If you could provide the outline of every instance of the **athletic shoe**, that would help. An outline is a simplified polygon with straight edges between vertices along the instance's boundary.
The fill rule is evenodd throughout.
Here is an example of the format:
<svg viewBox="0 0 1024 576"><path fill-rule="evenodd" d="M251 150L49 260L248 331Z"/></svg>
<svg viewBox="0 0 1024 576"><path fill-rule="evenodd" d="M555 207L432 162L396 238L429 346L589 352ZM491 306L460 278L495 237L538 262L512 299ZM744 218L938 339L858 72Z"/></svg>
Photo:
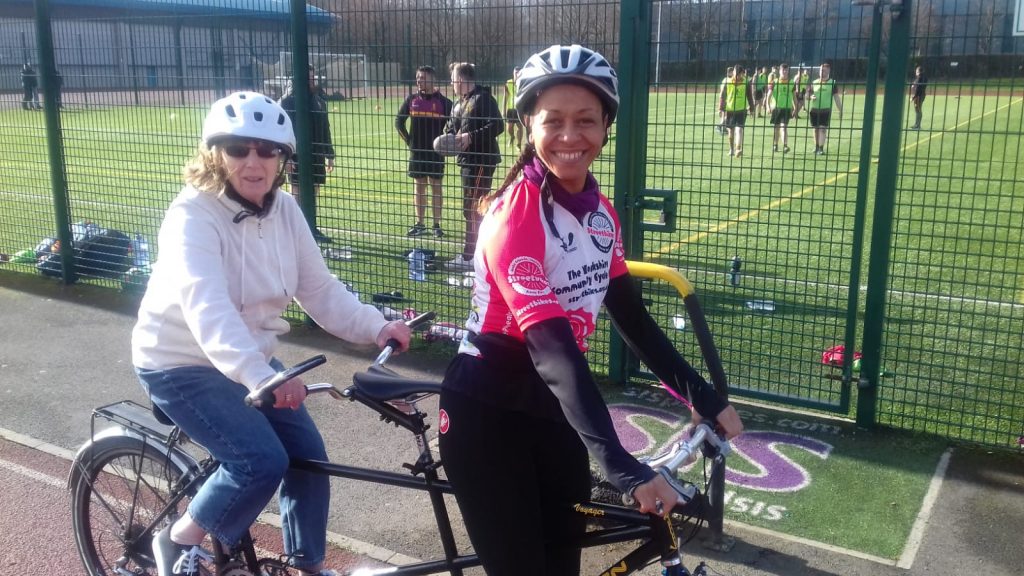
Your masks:
<svg viewBox="0 0 1024 576"><path fill-rule="evenodd" d="M474 266L472 257L467 258L461 255L458 255L447 263L446 267L450 270L470 271L474 270Z"/></svg>
<svg viewBox="0 0 1024 576"><path fill-rule="evenodd" d="M184 546L173 542L170 537L170 526L167 526L154 536L152 547L159 576L200 576L200 562L213 562L213 556L197 545L193 546Z"/></svg>
<svg viewBox="0 0 1024 576"><path fill-rule="evenodd" d="M772 149L773 153L777 153L778 151L778 147L777 145L773 145Z"/></svg>
<svg viewBox="0 0 1024 576"><path fill-rule="evenodd" d="M737 157L737 158L741 156L743 151L741 150L743 149L737 149L735 152L735 157Z"/></svg>
<svg viewBox="0 0 1024 576"><path fill-rule="evenodd" d="M790 148L787 144L787 146L784 146L783 151L784 154L790 152Z"/></svg>
<svg viewBox="0 0 1024 576"><path fill-rule="evenodd" d="M444 236L444 232L440 226L441 225L435 224L432 229L432 232L435 237L440 238Z"/></svg>
<svg viewBox="0 0 1024 576"><path fill-rule="evenodd" d="M735 151L732 149L731 148L728 152L728 155L731 157L735 155Z"/></svg>
<svg viewBox="0 0 1024 576"><path fill-rule="evenodd" d="M412 237L419 236L425 234L427 231L425 227L422 223L417 223L407 231L407 236Z"/></svg>

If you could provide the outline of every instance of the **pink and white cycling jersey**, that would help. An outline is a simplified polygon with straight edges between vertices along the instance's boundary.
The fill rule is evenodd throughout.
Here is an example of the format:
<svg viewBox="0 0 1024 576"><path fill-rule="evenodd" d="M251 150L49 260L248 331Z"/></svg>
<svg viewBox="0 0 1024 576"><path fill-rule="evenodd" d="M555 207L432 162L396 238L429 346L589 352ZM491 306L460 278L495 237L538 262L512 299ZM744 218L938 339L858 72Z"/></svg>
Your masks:
<svg viewBox="0 0 1024 576"><path fill-rule="evenodd" d="M586 338L595 330L596 319L611 279L627 273L618 218L609 200L602 193L597 210L584 215L582 222L556 202L552 202L551 218L555 231L545 217L541 192L538 186L523 178L492 203L482 221L474 261L476 274L471 311L466 327L471 334L499 333L524 341L523 332L534 324L555 317L568 317L581 352L587 350ZM462 341L459 352L479 356L480 352L467 338Z"/></svg>

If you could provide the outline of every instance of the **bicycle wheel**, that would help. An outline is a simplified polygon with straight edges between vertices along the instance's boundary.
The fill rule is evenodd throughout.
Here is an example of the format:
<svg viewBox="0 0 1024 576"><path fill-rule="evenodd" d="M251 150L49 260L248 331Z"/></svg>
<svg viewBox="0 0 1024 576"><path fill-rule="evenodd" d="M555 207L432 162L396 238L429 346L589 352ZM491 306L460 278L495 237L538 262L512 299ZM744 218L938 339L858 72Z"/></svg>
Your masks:
<svg viewBox="0 0 1024 576"><path fill-rule="evenodd" d="M98 440L75 459L71 475L72 519L77 547L89 576L122 576L126 574L152 576L157 574L151 550L152 532L145 530L169 502L185 470L158 448L137 438L124 436L113 436ZM167 521L183 512L188 500L183 498L155 529L160 529Z"/></svg>

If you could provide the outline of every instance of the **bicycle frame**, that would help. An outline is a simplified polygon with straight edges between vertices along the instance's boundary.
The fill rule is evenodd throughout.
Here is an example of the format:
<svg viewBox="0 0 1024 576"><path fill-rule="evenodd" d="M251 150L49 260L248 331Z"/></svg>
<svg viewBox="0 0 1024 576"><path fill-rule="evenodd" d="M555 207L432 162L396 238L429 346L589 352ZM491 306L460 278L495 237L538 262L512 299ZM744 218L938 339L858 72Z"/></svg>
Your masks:
<svg viewBox="0 0 1024 576"><path fill-rule="evenodd" d="M387 401L377 400L360 393L355 385L341 396L357 401L381 414L386 422L391 422L414 433L421 451L416 464L406 464L408 474L322 461L292 459L291 468L329 476L428 492L445 558L378 570L362 570L355 573L361 576L382 573L404 576L444 573L461 576L464 569L481 565L476 554L459 554L443 495L455 493L450 484L438 477L439 466L426 446L426 415L413 407L410 412L404 412ZM580 549L638 540L644 541L640 546L607 568L602 574L628 574L648 565L656 558L682 570L675 531L670 521L625 507L590 501L572 504L571 511L586 518L616 522L615 526L589 531L578 541L565 544ZM105 431L94 435L94 443L114 434L130 436L167 455L170 466L172 454L182 454L177 446L183 441L177 429L157 423L144 407L130 402L122 402L94 410L94 418L105 418L121 427L116 433ZM213 458L198 461L190 459L186 472L171 498L139 535L149 535L162 523L185 497L194 493L219 465ZM260 565L251 537L247 534L233 551L220 546L215 547L215 562L221 566L239 556L254 574ZM127 540L126 547L140 546L138 541ZM175 466L182 467L184 459L179 459Z"/></svg>

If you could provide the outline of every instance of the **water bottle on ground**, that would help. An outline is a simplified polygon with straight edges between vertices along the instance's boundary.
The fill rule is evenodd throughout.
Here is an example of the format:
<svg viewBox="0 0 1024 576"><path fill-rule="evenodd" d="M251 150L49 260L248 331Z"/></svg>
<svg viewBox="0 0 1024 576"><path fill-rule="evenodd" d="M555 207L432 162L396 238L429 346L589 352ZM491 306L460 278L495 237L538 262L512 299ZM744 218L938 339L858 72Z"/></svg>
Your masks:
<svg viewBox="0 0 1024 576"><path fill-rule="evenodd" d="M132 245L133 258L132 267L142 270L148 270L151 264L148 241L143 234L137 233L133 236Z"/></svg>
<svg viewBox="0 0 1024 576"><path fill-rule="evenodd" d="M740 271L742 263L740 256L737 255L732 258L729 275L729 282L732 287L738 287L740 283Z"/></svg>
<svg viewBox="0 0 1024 576"><path fill-rule="evenodd" d="M414 249L408 254L409 268L409 279L415 281L426 281L426 274L425 270L426 260L425 255L421 249Z"/></svg>

